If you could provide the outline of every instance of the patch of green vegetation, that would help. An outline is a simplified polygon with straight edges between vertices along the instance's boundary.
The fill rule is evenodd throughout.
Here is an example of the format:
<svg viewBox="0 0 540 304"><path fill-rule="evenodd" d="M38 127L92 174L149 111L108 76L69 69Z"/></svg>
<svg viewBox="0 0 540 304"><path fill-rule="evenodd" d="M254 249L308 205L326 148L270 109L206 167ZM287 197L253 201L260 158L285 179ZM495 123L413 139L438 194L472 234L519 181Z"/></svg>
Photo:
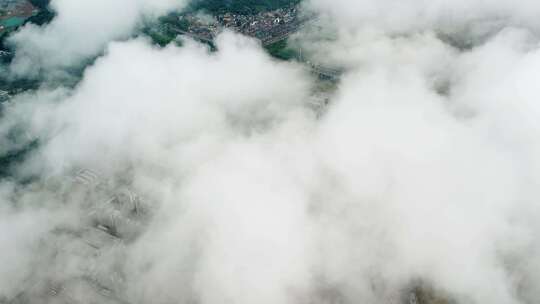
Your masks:
<svg viewBox="0 0 540 304"><path fill-rule="evenodd" d="M31 3L39 10L37 14L29 18L27 21L28 22L38 25L43 25L48 23L52 21L56 14L49 6L50 2L50 0L30 0Z"/></svg>
<svg viewBox="0 0 540 304"><path fill-rule="evenodd" d="M50 0L29 0L30 3L36 7L40 9L44 9L47 8L50 2Z"/></svg>
<svg viewBox="0 0 540 304"><path fill-rule="evenodd" d="M176 27L180 29L180 30L187 31L189 30L190 25L189 21L188 21L184 19L180 20L175 23Z"/></svg>
<svg viewBox="0 0 540 304"><path fill-rule="evenodd" d="M151 38L152 42L162 47L167 45L173 41L174 39L175 41L175 36L162 33L161 33L157 31L149 30L150 31L145 31L145 34L149 36Z"/></svg>
<svg viewBox="0 0 540 304"><path fill-rule="evenodd" d="M270 55L274 57L279 59L284 60L298 59L299 55L297 51L288 46L287 40L282 40L267 46L265 48Z"/></svg>
<svg viewBox="0 0 540 304"><path fill-rule="evenodd" d="M53 11L46 8L42 9L40 9L38 13L35 15L29 18L26 22L28 23L32 23L40 26L46 24L47 24L53 20L56 15L57 14Z"/></svg>

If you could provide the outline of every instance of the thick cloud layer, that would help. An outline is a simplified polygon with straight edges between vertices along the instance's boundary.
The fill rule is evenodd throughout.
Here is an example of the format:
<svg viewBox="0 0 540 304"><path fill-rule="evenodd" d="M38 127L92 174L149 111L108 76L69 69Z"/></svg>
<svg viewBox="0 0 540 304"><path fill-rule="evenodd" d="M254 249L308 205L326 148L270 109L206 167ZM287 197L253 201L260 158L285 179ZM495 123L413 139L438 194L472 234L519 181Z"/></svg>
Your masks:
<svg viewBox="0 0 540 304"><path fill-rule="evenodd" d="M540 4L533 0L523 0L518 4L510 0L492 0L488 1L480 0L454 0L450 1L440 0L429 1L425 0L411 0L399 2L391 0L383 0L379 1L367 0L350 1L346 0L309 0L308 5L314 10L332 18L342 26L358 27L362 26L383 28L394 32L409 33L413 31L436 27L444 27L458 29L465 23L475 22L474 26L478 30L487 23L517 26L529 26L538 27L539 25L536 15L540 9Z"/></svg>
<svg viewBox="0 0 540 304"><path fill-rule="evenodd" d="M43 90L18 96L6 107L0 124L2 152L38 142L24 162L12 167L13 179L0 182L0 225L7 233L0 238L0 279L0 300L9 303L77 302L124 303L413 303L431 296L441 303L531 304L540 301L540 219L538 181L540 177L540 112L535 80L540 78L540 39L532 14L539 11L535 2L517 3L469 1L411 1L399 6L390 1L313 1L305 8L319 12L322 30L307 29L296 40L313 62L344 69L339 82L330 85L329 104L321 110L313 109L323 86L301 63L284 63L269 58L255 41L227 32L217 38L217 52L190 40L180 47L155 48L143 39L111 43L74 89ZM467 30L450 31L448 26Z"/></svg>
<svg viewBox="0 0 540 304"><path fill-rule="evenodd" d="M131 34L138 22L144 17L161 15L172 9L180 8L187 3L182 0L123 0L119 1L99 0L85 0L81 1L63 0L52 0L50 6L58 14L50 24L42 27L31 25L26 26L9 39L18 53L11 70L18 75L36 74L42 70L50 72L60 68L69 68L100 53L109 41L127 37Z"/></svg>

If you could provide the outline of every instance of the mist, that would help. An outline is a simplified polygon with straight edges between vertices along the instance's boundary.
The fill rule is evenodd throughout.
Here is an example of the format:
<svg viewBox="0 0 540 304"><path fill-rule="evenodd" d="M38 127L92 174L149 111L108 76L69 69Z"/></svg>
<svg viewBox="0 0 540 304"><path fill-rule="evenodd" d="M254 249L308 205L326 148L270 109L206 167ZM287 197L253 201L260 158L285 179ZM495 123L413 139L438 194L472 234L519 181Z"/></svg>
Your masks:
<svg viewBox="0 0 540 304"><path fill-rule="evenodd" d="M9 42L17 51L17 55L11 66L11 72L16 76L37 76L41 74L59 73L64 69L74 68L100 54L109 42L129 38L133 31L143 19L156 17L166 13L171 10L182 8L187 2L182 0L136 0L106 1L108 0L90 1L52 0L48 6L58 15L48 24L41 26L29 24L10 37Z"/></svg>
<svg viewBox="0 0 540 304"><path fill-rule="evenodd" d="M25 76L37 71L62 71L97 55L76 85L47 86L17 95L2 107L0 122L0 151L3 155L32 145L23 159L9 166L9 175L0 179L0 292L0 303L314 303L459 303L530 304L540 302L540 190L540 110L536 80L540 78L539 24L536 20L540 7L535 1L408 1L398 4L392 1L313 0L302 3L302 11L318 16L289 41L312 62L343 71L329 92L321 93L322 81L303 62L278 60L267 54L258 41L226 30L216 38L215 49L185 37L181 43L159 48L143 37L131 38L132 31L144 16L159 15L185 2L88 2L86 8L67 1L53 1L59 17L43 28L27 25L10 38L19 52L9 69ZM96 32L92 19L109 14Z"/></svg>

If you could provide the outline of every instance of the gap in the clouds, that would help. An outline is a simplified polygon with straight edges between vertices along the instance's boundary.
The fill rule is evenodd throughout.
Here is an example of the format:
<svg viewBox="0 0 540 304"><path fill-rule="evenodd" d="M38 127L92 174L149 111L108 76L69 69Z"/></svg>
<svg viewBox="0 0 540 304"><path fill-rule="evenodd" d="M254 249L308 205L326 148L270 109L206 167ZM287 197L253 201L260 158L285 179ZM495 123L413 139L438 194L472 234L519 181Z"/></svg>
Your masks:
<svg viewBox="0 0 540 304"><path fill-rule="evenodd" d="M11 73L0 73L0 90L7 92L7 96L13 97L23 94L35 94L42 90L53 90L59 88L69 91L75 90L83 78L86 71L93 66L101 58L106 55L107 49L74 65L54 71L40 71L30 76L13 77ZM12 170L16 164L20 164L32 156L32 152L40 145L34 140L27 140L22 144L11 146L16 148L0 151L1 174L0 178L10 178L14 177ZM315 84L313 88L312 99L307 105L318 115L324 114L326 108L333 94L338 90L338 78L330 78L314 73ZM153 45L158 50L167 47L175 47L182 48L185 40L181 39L183 35L178 35L165 43L156 38L151 28L157 26L155 20L145 19L134 33L120 41L142 39ZM294 61L304 65L302 55L286 38L261 48L277 62L284 61ZM213 42L199 41L199 43L205 46L210 54L215 53L219 51ZM5 61L5 68L7 72L12 58ZM4 104L0 106L0 112L7 103L4 99ZM159 19L158 24L164 19Z"/></svg>

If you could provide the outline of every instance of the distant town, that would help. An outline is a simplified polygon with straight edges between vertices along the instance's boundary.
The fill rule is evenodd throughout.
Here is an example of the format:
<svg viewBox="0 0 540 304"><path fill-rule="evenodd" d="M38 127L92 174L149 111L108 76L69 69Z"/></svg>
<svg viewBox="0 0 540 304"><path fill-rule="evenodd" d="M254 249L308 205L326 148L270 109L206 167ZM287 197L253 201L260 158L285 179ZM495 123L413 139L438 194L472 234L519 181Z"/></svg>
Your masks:
<svg viewBox="0 0 540 304"><path fill-rule="evenodd" d="M292 5L274 10L248 15L242 14L226 13L213 16L202 15L201 13L176 15L176 22L169 17L165 23L174 30L176 29L190 36L204 40L211 40L224 28L228 28L248 36L261 40L264 45L268 45L277 42L286 38L292 33L297 31L302 22L298 15L298 10L296 6Z"/></svg>
<svg viewBox="0 0 540 304"><path fill-rule="evenodd" d="M286 41L289 36L299 31L302 26L314 17L299 15L298 5L291 4L274 10L264 11L253 14L247 13L243 14L226 12L213 15L201 13L200 11L177 14L173 13L160 19L158 23L151 26L146 31L156 43L166 45L180 35L188 36L194 39L212 44L216 36L224 29L229 29L260 40L272 56L286 60L295 58L306 63L312 72L325 79L336 80L343 71L326 67L304 60L300 54L288 54L284 56L283 52L286 47Z"/></svg>
<svg viewBox="0 0 540 304"><path fill-rule="evenodd" d="M338 79L341 71L322 66L304 59L301 52L288 46L287 38L298 31L313 18L300 13L298 5L299 1L292 0L281 6L265 7L255 10L222 9L210 10L205 7L187 10L183 12L173 12L147 25L139 34L149 36L155 43L163 46L175 41L178 36L186 36L213 46L215 37L226 28L259 40L271 56L283 60L297 60L303 62L310 71L323 79L334 80ZM35 23L39 25L49 22L54 18L54 13L47 6L48 0L0 0L0 64L8 64L15 55L8 45L4 43L6 37L28 22ZM35 87L39 84L39 80L29 79L21 79L14 82L5 80L0 80L0 103L4 102L17 93Z"/></svg>
<svg viewBox="0 0 540 304"><path fill-rule="evenodd" d="M187 13L172 13L167 16L160 18L160 21L152 25L148 30L154 40L159 43L165 44L171 41L179 35L186 35L199 40L211 42L219 32L226 28L236 31L245 35L259 39L266 46L283 40L298 30L304 20L299 18L297 5L291 4L274 10L260 12L252 14L244 14L225 12L214 15L206 15L199 11ZM38 14L40 10L27 0L1 0L0 5L0 38L22 26L28 19Z"/></svg>
<svg viewBox="0 0 540 304"><path fill-rule="evenodd" d="M148 26L146 32L152 37L155 42L163 45L169 43L179 35L186 35L201 41L212 42L219 32L226 28L260 40L266 46L284 40L293 33L297 31L304 21L299 17L297 5L290 4L273 10L266 10L253 13L246 12L238 13L223 11L213 14L204 14L199 10L186 13L172 13L159 19L159 21ZM0 0L0 39L24 24L30 18L48 9L40 9L32 4L29 0ZM4 53L8 50L0 48ZM6 56L3 52L0 56Z"/></svg>

